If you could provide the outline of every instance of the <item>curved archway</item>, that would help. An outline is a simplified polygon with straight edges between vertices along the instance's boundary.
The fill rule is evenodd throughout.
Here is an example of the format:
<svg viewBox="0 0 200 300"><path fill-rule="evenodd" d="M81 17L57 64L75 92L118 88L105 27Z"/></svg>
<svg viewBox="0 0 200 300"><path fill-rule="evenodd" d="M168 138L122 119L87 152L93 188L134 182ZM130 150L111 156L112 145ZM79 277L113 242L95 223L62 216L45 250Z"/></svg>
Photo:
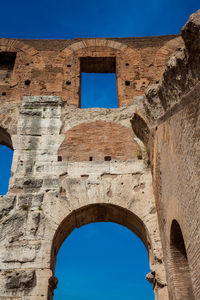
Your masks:
<svg viewBox="0 0 200 300"><path fill-rule="evenodd" d="M195 298L194 297L191 278L190 274L190 270L188 262L187 253L183 236L179 223L174 219L172 222L171 226L170 239L170 246L172 265L173 282L175 291L175 299L178 300L188 300L188 299L192 300Z"/></svg>
<svg viewBox="0 0 200 300"><path fill-rule="evenodd" d="M4 195L7 193L8 189L8 184L11 173L11 168L13 152L13 147L11 138L9 134L6 130L1 127L0 128L0 166L1 164L0 173L0 178L1 184L0 195Z"/></svg>
<svg viewBox="0 0 200 300"><path fill-rule="evenodd" d="M51 252L51 267L53 271L55 270L56 256L60 247L64 241L74 229L90 223L101 222L111 222L116 223L122 225L126 227L132 231L141 239L145 246L148 251L151 247L150 237L145 225L140 218L130 211L117 205L109 204L101 203L103 204L97 203L99 204L91 204L78 209L73 212L68 216L64 219L58 228L54 236Z"/></svg>
<svg viewBox="0 0 200 300"><path fill-rule="evenodd" d="M63 87L63 100L66 101L69 105L73 104L77 107L81 107L81 72L92 73L116 73L117 98L119 107L121 106L133 104L133 97L144 93L144 87L141 90L140 83L136 90L132 85L138 84L138 77L140 72L143 79L144 75L140 70L139 66L143 65L141 54L137 49L134 49L123 43L112 40L100 38L101 39L87 39L73 43L60 52L54 61L54 65L57 66L63 64L68 85ZM129 72L122 72L122 68L128 68ZM84 63L85 59L87 63ZM87 68L84 68L86 64Z"/></svg>
<svg viewBox="0 0 200 300"><path fill-rule="evenodd" d="M136 112L131 120L131 122L132 128L137 137L146 145L144 146L148 146L149 142L150 129L149 128L145 120L137 113Z"/></svg>
<svg viewBox="0 0 200 300"><path fill-rule="evenodd" d="M37 49L36 49L28 44L27 44L22 41L15 39L17 40L2 38L0 41L1 50L4 51L22 51L30 53L30 55L34 55L38 52Z"/></svg>
<svg viewBox="0 0 200 300"><path fill-rule="evenodd" d="M154 295L151 284L146 280L145 276L149 271L148 254L141 240L127 228L118 224L110 222L100 222L85 225L78 229L75 229L63 243L58 253L55 274L58 279L58 285L53 296L55 300L68 299L108 299L112 300L129 299L154 299Z"/></svg>
<svg viewBox="0 0 200 300"><path fill-rule="evenodd" d="M11 139L10 135L6 130L1 127L0 128L0 145L2 145L6 146L12 150L13 150L12 140Z"/></svg>
<svg viewBox="0 0 200 300"><path fill-rule="evenodd" d="M134 59L135 57L137 62L139 60L141 63L141 56L139 52L139 51L136 50L121 42L118 42L116 41L103 38L97 38L99 39L92 38L90 39L85 39L81 41L78 41L70 45L61 51L58 55L57 59L62 57L64 52L66 56L70 55L74 52L84 49L88 50L88 48L93 47L99 47L99 51L103 53L103 51L102 47L104 47L117 50L117 51L121 51L126 52L126 54L130 57L132 57L134 54Z"/></svg>
<svg viewBox="0 0 200 300"><path fill-rule="evenodd" d="M91 204L78 209L72 212L69 216L64 219L58 228L54 236L51 252L51 268L54 274L55 270L56 260L57 254L61 246L64 241L76 227L78 228L84 225L92 223L101 222L111 222L119 224L125 226L137 235L141 239L149 253L151 247L151 243L149 234L147 229L144 223L140 218L130 211L117 205L101 203L102 204L97 204ZM55 288L55 282L50 278L49 285L48 298L49 300L53 299L53 291Z"/></svg>

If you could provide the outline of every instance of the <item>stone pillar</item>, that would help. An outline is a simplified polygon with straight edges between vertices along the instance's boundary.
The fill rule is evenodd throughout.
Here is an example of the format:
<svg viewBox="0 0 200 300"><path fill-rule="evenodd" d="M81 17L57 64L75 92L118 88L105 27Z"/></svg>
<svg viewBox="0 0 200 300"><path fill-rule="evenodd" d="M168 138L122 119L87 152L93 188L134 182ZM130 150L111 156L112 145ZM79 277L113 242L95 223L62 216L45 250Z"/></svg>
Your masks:
<svg viewBox="0 0 200 300"><path fill-rule="evenodd" d="M21 106L18 123L17 134L13 138L14 153L12 169L12 176L10 180L9 192L6 196L2 196L0 200L0 216L1 220L0 233L0 299L21 299L26 300L47 299L49 277L52 278L52 272L50 268L50 259L51 239L49 242L44 212L42 207L45 193L50 190L55 191L59 191L59 176L46 174L45 178L41 171L50 163L57 162L57 149L62 141L62 139L59 133L61 125L60 117L62 100L58 97L45 96L47 97L25 97Z"/></svg>

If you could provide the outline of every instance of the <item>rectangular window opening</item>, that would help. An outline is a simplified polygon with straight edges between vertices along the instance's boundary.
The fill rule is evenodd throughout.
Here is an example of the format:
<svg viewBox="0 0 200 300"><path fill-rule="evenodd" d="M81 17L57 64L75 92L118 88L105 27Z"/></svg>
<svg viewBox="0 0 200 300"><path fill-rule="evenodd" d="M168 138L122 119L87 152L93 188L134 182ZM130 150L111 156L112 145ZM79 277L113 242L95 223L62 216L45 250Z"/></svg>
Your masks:
<svg viewBox="0 0 200 300"><path fill-rule="evenodd" d="M0 52L0 81L5 81L10 78L11 78L12 71L14 67L16 57L16 53L14 52Z"/></svg>
<svg viewBox="0 0 200 300"><path fill-rule="evenodd" d="M80 60L81 82L80 108L84 108L100 107L103 108L117 108L118 106L117 92L116 77L116 57L81 57Z"/></svg>

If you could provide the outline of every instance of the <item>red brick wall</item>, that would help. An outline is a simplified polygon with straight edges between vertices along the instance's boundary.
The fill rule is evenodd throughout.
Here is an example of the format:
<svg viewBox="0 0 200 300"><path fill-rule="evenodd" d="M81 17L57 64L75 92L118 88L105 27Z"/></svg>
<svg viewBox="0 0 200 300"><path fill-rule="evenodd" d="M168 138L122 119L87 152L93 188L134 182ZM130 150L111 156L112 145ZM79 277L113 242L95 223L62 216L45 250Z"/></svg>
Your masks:
<svg viewBox="0 0 200 300"><path fill-rule="evenodd" d="M177 254L174 249L170 245L170 232L172 221L176 220L179 224L183 235L192 282L193 290L195 299L200 299L200 252L199 199L200 192L199 181L200 159L200 145L198 121L199 119L199 85L194 90L187 94L173 112L175 113L170 117L165 116L164 122L159 125L154 138L154 158L155 164L153 168L154 185L161 236L164 252L164 259L167 268L169 292L172 300L175 293L179 293L179 299L191 299L183 289L185 282L189 283L185 276L188 276L188 270L185 269L183 262L177 261L180 259L175 257ZM181 266L182 271L178 270L177 263ZM184 276L180 273L184 271ZM171 256L175 258L172 261ZM176 283L173 279L176 278ZM182 286L182 291L179 290Z"/></svg>
<svg viewBox="0 0 200 300"><path fill-rule="evenodd" d="M121 160L130 159L137 157L140 152L138 145L134 140L134 135L132 129L123 126L118 124L101 121L97 121L90 123L83 123L72 128L66 133L66 137L61 146L58 155L62 156L62 160L77 161L88 161L91 156L93 160L104 160L104 156L111 156L112 159L117 159Z"/></svg>
<svg viewBox="0 0 200 300"><path fill-rule="evenodd" d="M92 39L57 41L49 41L41 40L37 41L26 40L0 39L0 52L9 54L13 52L16 53L16 58L13 66L5 66L0 64L0 103L7 101L13 101L21 103L23 96L54 95L62 97L63 101L69 105L80 106L80 92L81 88L80 73L80 58L91 57L99 59L104 58L116 58L116 80L119 106L128 105L133 104L134 98L136 96L142 95L149 84L159 81L163 73L167 59L176 49L181 47L183 42L181 38L176 36L137 38L111 40L105 39ZM125 85L127 80L130 85ZM101 70L101 65L98 69Z"/></svg>

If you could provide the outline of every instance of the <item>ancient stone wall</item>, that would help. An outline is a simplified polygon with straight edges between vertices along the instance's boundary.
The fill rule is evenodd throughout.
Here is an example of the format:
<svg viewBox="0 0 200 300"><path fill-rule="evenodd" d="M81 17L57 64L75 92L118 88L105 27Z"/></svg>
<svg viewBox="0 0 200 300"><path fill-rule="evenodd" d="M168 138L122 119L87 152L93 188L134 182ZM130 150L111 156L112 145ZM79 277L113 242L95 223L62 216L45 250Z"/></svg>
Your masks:
<svg viewBox="0 0 200 300"><path fill-rule="evenodd" d="M149 259L152 272L156 274L154 280L154 288L157 299L167 299L167 291L165 273L162 257L162 251L156 211L152 188L151 174L150 169L146 161L145 150L141 150L141 157L134 156L128 160L88 161L72 162L59 159L58 151L66 137L65 129L75 121L80 123L78 107L73 114L70 108L63 107L61 98L50 96L36 97L25 97L20 108L16 134L12 136L14 151L12 170L12 176L10 182L9 193L1 198L1 269L1 299L28 299L52 299L56 281L54 277L54 271L57 253L61 244L74 228L89 223L99 221L113 221L128 227L142 239L149 253ZM123 128L121 124L129 124L129 130L131 126L129 114L131 109L127 108L116 110L102 110L98 117L110 121L114 118L113 128ZM90 109L91 124L95 123L99 109ZM143 143L138 141L138 149ZM132 105L132 111L137 109ZM102 122L110 126L109 122ZM67 113L68 108L72 113Z"/></svg>
<svg viewBox="0 0 200 300"><path fill-rule="evenodd" d="M0 143L14 149L12 174L7 195L0 197L0 300L30 300L53 299L53 292L57 284L54 274L57 254L61 245L74 228L98 221L111 221L125 226L134 232L143 242L149 254L150 273L146 277L153 285L156 300L200 300L200 287L199 276L200 272L199 169L199 130L200 122L199 103L200 87L199 80L200 58L200 11L191 17L182 31L182 37L177 36L124 39L83 39L60 41L0 40L0 91ZM80 71L95 72L116 72L119 109L80 109ZM148 84L145 96L144 91Z"/></svg>
<svg viewBox="0 0 200 300"><path fill-rule="evenodd" d="M155 85L148 88L144 102L145 116L151 124L151 132L150 137L153 181L161 235L167 272L170 299L200 299L200 225L199 227L200 217L199 205L200 193L199 185L200 179L199 173L200 151L200 109L199 105L200 101L200 85L199 81L200 57L200 10L192 16L182 30L182 35L185 42L185 47L179 50L170 57L163 75L162 81L156 86ZM177 244L173 237L180 230L182 236ZM175 233L172 225L174 221L177 223ZM182 238L184 245L180 249ZM183 262L185 259L187 263Z"/></svg>

